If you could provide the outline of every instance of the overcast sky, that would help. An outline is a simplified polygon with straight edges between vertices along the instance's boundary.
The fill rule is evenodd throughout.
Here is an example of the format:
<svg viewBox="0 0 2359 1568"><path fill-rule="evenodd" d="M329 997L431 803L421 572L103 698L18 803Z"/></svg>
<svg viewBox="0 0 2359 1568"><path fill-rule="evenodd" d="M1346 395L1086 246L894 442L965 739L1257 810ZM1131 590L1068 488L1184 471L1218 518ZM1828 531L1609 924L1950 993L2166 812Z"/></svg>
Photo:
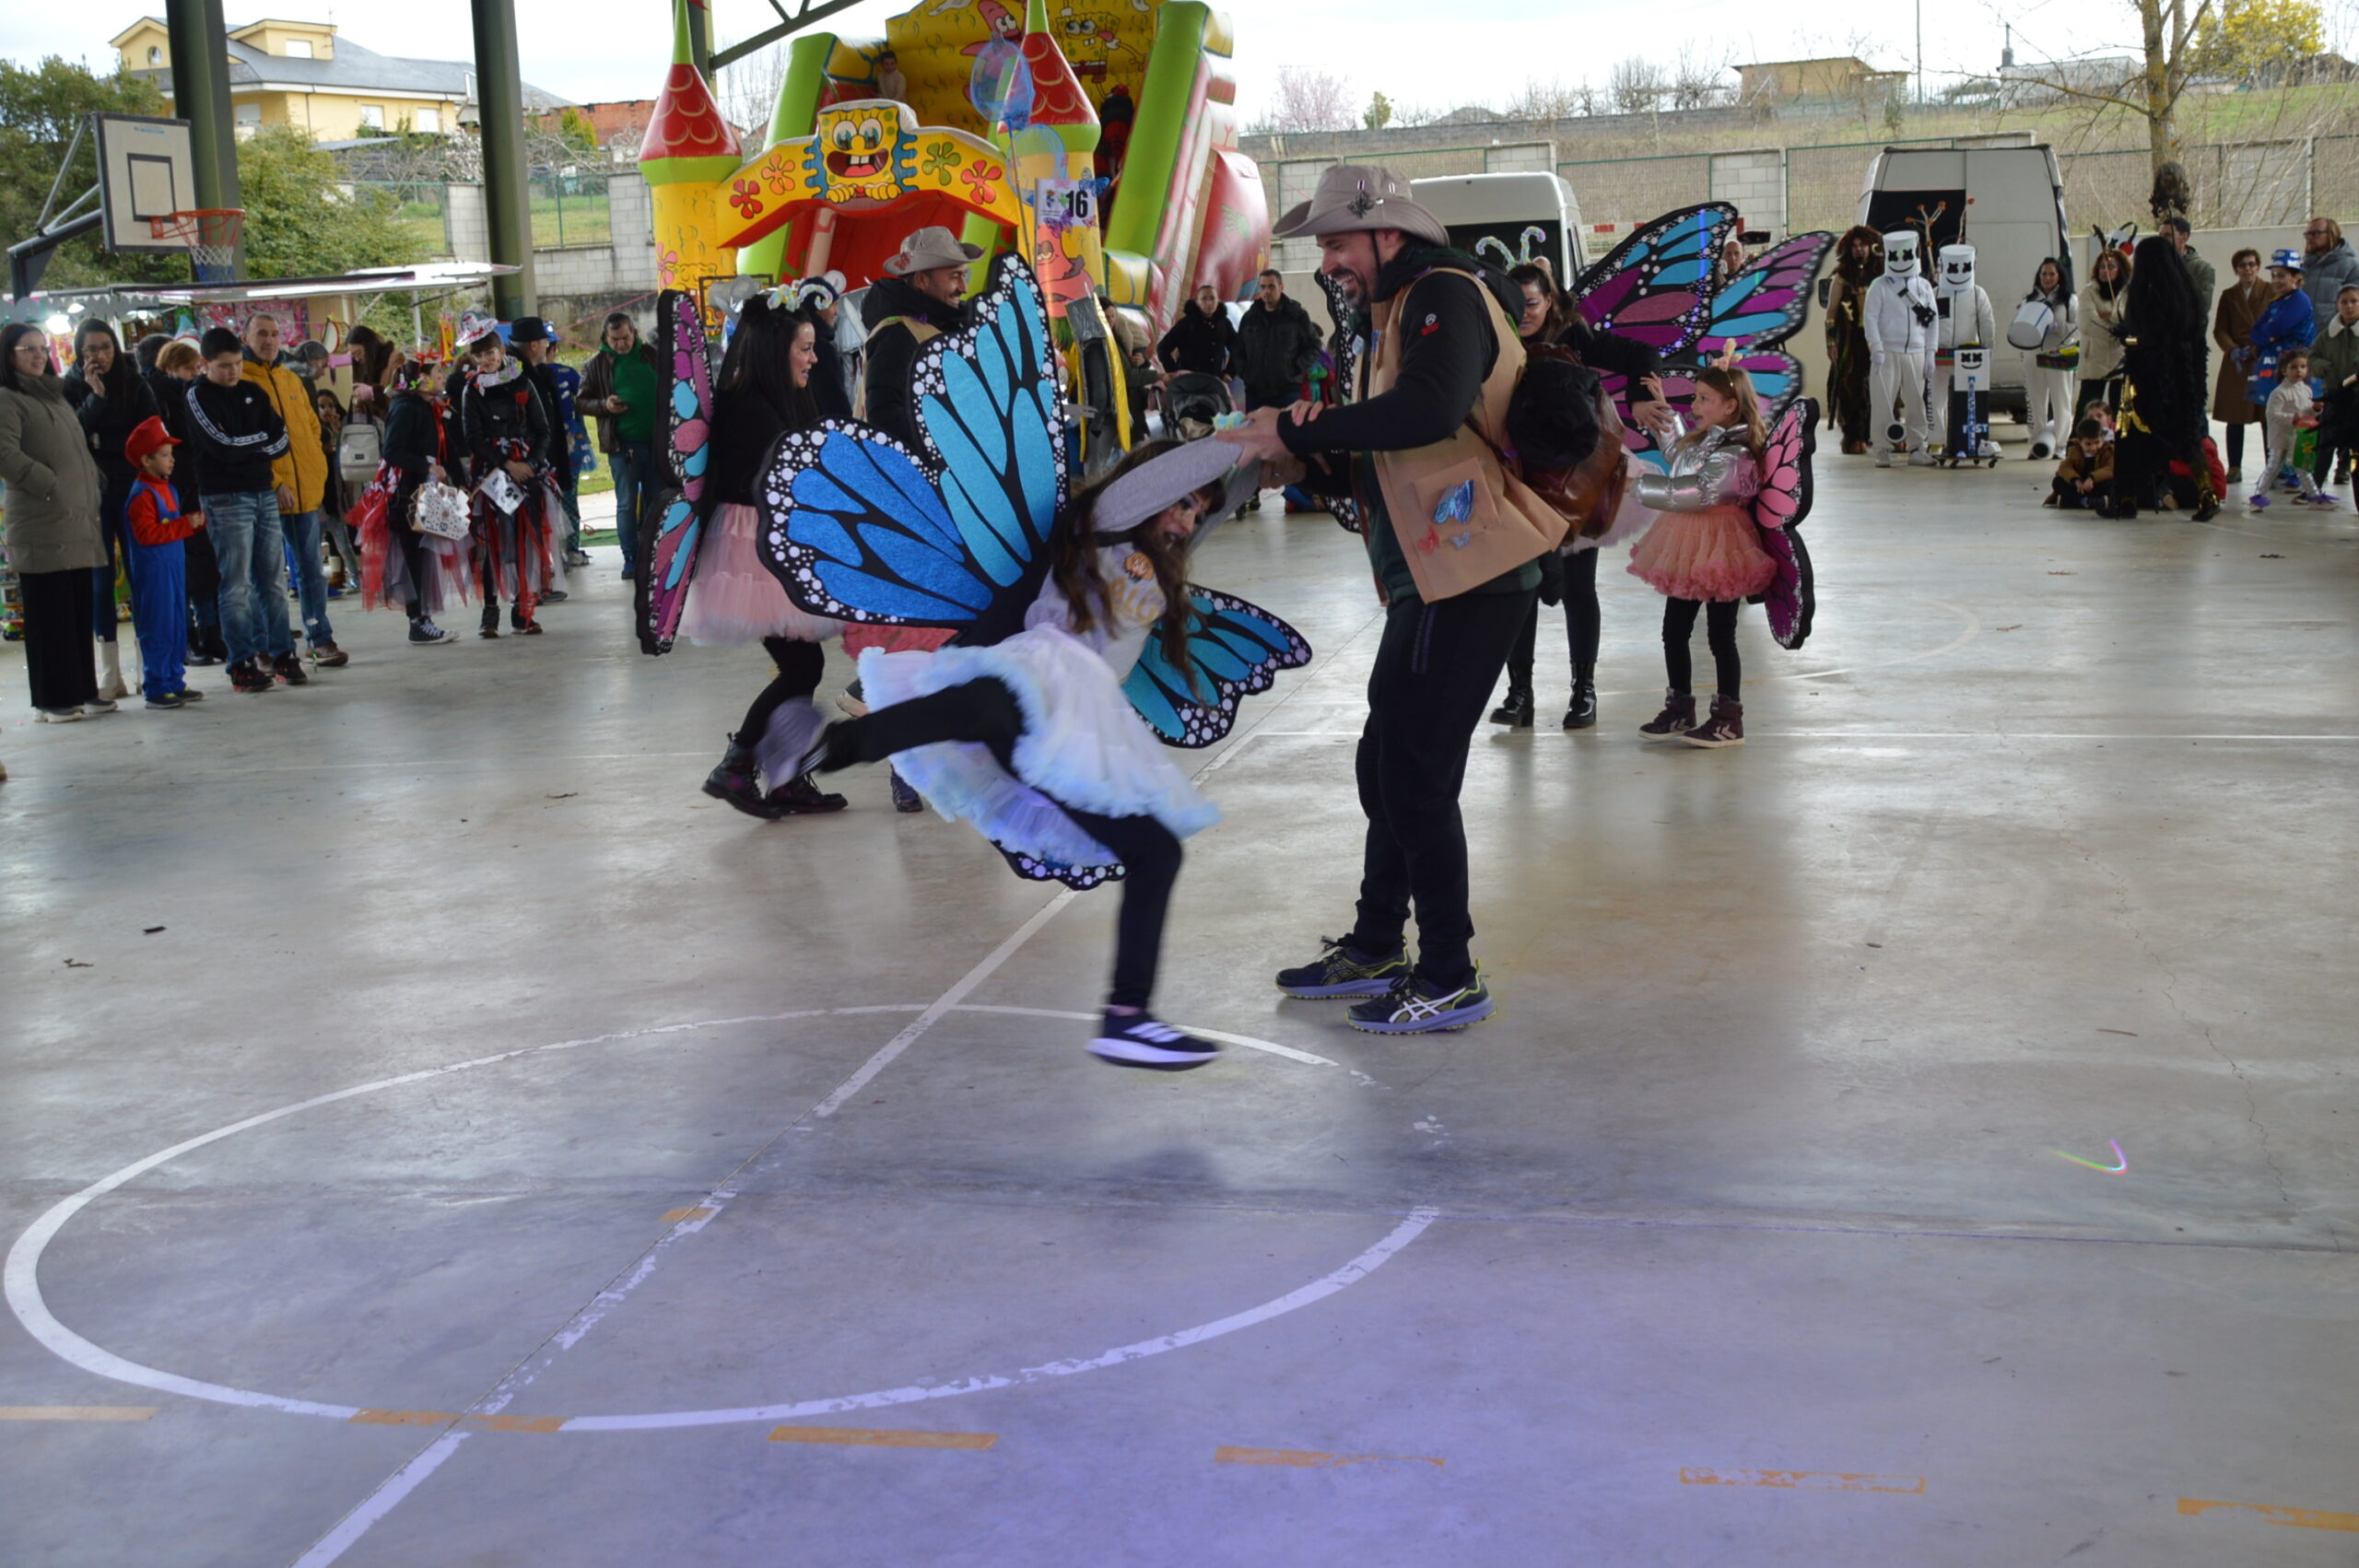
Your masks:
<svg viewBox="0 0 2359 1568"><path fill-rule="evenodd" d="M1907 5L1838 6L1804 0L1663 0L1659 4L1595 0L1284 0L1283 4L1232 6L1239 40L1240 103L1250 118L1281 66L1297 64L1346 77L1357 104L1380 89L1396 103L1438 107L1508 99L1529 76L1603 82L1614 61L1638 53L1670 64L1683 43L1733 62L1860 52L1880 69L1914 68L1916 9ZM524 76L547 90L576 101L650 97L660 86L670 10L663 1L516 0ZM2004 22L2015 25L2019 60L2135 49L2136 15L2126 0L2032 0L2021 6L1948 0L1923 7L1927 91L1998 64ZM273 0L281 9L264 13L230 0L231 26L268 14L334 19L358 41L382 53L463 59L470 53L467 0L405 0L399 6L345 6L341 16L323 0ZM106 41L137 13L11 2L0 6L0 53L23 64L50 53L110 64ZM747 36L775 18L764 0L712 0L722 38ZM827 24L851 36L877 35L909 0L866 0ZM2355 0L2329 0L2330 47L2350 39ZM1437 25L1436 12L1466 21Z"/></svg>

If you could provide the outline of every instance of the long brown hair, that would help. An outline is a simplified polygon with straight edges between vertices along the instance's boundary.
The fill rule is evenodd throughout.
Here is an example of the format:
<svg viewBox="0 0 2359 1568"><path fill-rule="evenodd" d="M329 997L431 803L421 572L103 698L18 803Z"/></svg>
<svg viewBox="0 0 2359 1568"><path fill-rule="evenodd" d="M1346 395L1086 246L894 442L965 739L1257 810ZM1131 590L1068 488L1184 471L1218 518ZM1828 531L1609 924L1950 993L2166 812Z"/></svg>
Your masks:
<svg viewBox="0 0 2359 1568"><path fill-rule="evenodd" d="M1078 633L1094 629L1109 612L1110 588L1098 573L1099 550L1094 517L1097 497L1110 483L1152 459L1180 447L1178 440L1159 439L1144 442L1098 478L1072 495L1057 518L1050 537L1050 577L1068 607L1069 629ZM1151 517L1138 524L1130 535L1133 549L1147 561L1168 608L1159 622L1159 641L1171 667L1193 680L1185 610L1188 601L1185 569L1188 543L1166 540Z"/></svg>
<svg viewBox="0 0 2359 1568"><path fill-rule="evenodd" d="M1748 451L1757 460L1766 449L1767 434L1756 391L1748 374L1741 369L1709 366L1699 371L1694 379L1699 387L1708 386L1735 404L1743 442ZM1707 427L1697 427L1682 441L1699 439Z"/></svg>

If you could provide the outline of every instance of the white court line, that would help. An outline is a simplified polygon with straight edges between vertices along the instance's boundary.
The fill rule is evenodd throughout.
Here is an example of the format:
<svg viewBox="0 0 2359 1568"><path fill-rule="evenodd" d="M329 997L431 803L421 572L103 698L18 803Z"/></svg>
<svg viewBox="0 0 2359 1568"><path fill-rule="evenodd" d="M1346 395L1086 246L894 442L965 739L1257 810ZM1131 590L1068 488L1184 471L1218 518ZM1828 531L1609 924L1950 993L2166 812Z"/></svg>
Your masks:
<svg viewBox="0 0 2359 1568"><path fill-rule="evenodd" d="M366 1499L292 1564L294 1568L322 1568L338 1560L379 1521L445 1462L473 1433L453 1430L440 1436Z"/></svg>

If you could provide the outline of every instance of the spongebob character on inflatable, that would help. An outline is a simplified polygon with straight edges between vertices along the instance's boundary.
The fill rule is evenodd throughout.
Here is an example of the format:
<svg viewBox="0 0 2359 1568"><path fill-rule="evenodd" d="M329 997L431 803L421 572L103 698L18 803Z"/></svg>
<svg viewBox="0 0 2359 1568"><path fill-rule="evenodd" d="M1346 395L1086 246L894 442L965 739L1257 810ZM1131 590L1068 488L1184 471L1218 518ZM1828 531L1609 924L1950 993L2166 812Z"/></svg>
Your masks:
<svg viewBox="0 0 2359 1568"><path fill-rule="evenodd" d="M809 154L816 181L829 205L849 212L874 210L888 205L905 191L916 172L916 149L893 106L827 110L820 114Z"/></svg>

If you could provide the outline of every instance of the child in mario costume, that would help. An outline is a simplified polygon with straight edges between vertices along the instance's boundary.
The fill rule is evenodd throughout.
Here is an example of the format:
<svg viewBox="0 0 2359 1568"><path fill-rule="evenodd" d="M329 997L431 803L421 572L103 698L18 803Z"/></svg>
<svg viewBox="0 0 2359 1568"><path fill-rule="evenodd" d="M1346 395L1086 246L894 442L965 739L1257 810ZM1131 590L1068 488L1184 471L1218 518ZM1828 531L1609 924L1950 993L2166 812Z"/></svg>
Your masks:
<svg viewBox="0 0 2359 1568"><path fill-rule="evenodd" d="M151 415L135 427L126 439L124 456L137 473L125 504L132 552L129 575L133 590L135 623L143 663L146 707L169 710L200 699L203 694L187 689L185 679L186 629L189 615L183 542L203 526L201 513L182 518L170 480L179 439L170 435L160 418Z"/></svg>

